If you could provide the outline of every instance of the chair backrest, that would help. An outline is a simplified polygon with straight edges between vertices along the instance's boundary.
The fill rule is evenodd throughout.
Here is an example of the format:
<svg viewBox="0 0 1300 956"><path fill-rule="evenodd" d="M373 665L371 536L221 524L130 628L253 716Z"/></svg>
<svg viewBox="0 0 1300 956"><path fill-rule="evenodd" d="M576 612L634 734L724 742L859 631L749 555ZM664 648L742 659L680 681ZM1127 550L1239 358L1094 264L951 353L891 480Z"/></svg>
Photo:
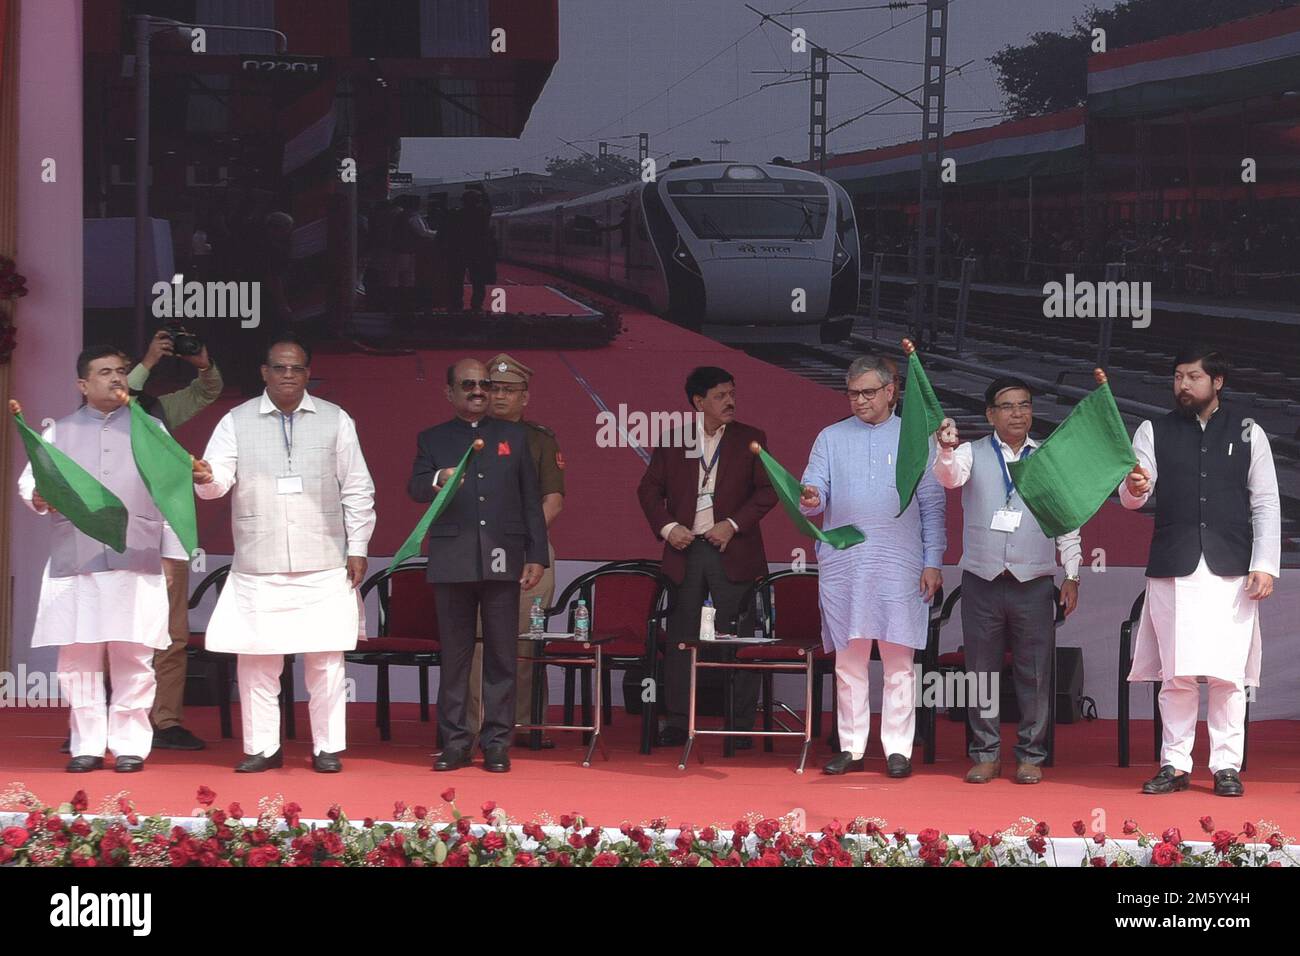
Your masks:
<svg viewBox="0 0 1300 956"><path fill-rule="evenodd" d="M765 635L782 639L798 639L821 640L821 615L819 601L819 576L816 571L770 574L768 582L770 596L770 614Z"/></svg>
<svg viewBox="0 0 1300 956"><path fill-rule="evenodd" d="M403 564L391 571L384 569L376 573L362 585L361 594L363 601L371 590L377 590L379 609L376 635L382 637L402 637L426 640L439 638L437 612L434 587L425 579L426 559Z"/></svg>
<svg viewBox="0 0 1300 956"><path fill-rule="evenodd" d="M572 615L578 599L587 600L592 634L644 638L649 620L663 616L671 585L649 562L610 562L580 576L567 586L552 608L548 609L548 617L564 613L566 629L572 630Z"/></svg>
<svg viewBox="0 0 1300 956"><path fill-rule="evenodd" d="M188 608L192 610L198 607L208 590L215 587L218 597L223 588L231 570L231 565L225 565L210 572L195 588L188 602Z"/></svg>

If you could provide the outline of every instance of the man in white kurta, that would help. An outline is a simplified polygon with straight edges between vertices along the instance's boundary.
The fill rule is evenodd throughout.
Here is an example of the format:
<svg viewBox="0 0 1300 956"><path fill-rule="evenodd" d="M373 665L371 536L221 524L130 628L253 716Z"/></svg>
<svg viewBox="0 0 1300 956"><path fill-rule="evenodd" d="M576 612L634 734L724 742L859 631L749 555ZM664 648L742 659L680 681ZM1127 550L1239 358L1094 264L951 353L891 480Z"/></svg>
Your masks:
<svg viewBox="0 0 1300 956"><path fill-rule="evenodd" d="M1159 700L1163 731L1160 772L1143 786L1144 793L1160 794L1188 789L1199 700L1199 677L1208 684L1209 765L1216 795L1240 797L1247 686L1259 685L1260 643L1257 602L1269 596L1280 567L1280 507L1277 482L1268 437L1239 407L1220 401L1226 364L1218 353L1192 347L1177 357L1174 376L1175 412L1139 426L1133 445L1138 464L1118 491L1125 508L1138 509L1155 493L1155 528L1147 570L1148 579L1129 681L1162 681Z"/></svg>
<svg viewBox="0 0 1300 956"><path fill-rule="evenodd" d="M901 420L892 413L897 394L893 368L880 359L864 355L849 367L847 386L851 416L823 430L816 439L802 481L801 511L808 516L824 514L823 527L857 526L866 536L865 542L841 551L818 543L819 593L824 648L836 654L837 725L841 752L823 768L829 775L862 769L870 723L868 671L873 640L878 648L884 671L880 732L889 777L900 778L910 775L915 719L914 651L926 645L930 601L942 583L942 560L946 545L945 493L927 467L907 510L899 516L895 469Z"/></svg>
<svg viewBox="0 0 1300 956"><path fill-rule="evenodd" d="M351 417L338 406L306 393L311 353L291 335L272 343L261 371L267 391L230 411L219 423L196 470L196 491L200 498L215 499L233 490L234 564L205 633L208 650L237 654L245 758L236 772L259 772L282 765L278 694L284 654L301 655L309 695L314 767L318 772L339 772L345 743L345 651L355 649L360 622L360 602L355 589L364 581L368 544L375 525L374 488Z"/></svg>
<svg viewBox="0 0 1300 956"><path fill-rule="evenodd" d="M32 647L59 647L57 669L61 696L70 703L70 772L86 772L103 768L105 751L113 753L117 772L139 772L152 748L153 733L149 718L155 695L154 652L169 645L167 592L160 558L187 558L181 544L158 511L140 477L131 452L129 410L123 405L130 360L113 347L85 349L78 360L78 384L87 404L46 428L43 437L72 458L118 497L129 512L125 552L119 553L76 529L67 518L53 511L37 490L30 462L19 478L19 495L37 514L53 516L52 551L43 573ZM112 701L105 703L104 671L106 658L112 687Z"/></svg>

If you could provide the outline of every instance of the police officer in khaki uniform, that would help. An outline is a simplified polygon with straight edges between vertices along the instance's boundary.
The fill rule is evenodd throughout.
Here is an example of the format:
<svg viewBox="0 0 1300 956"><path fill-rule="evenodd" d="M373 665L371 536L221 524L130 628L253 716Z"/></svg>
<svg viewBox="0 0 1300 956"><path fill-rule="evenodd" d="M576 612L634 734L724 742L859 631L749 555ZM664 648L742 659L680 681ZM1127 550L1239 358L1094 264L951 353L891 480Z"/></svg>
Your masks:
<svg viewBox="0 0 1300 956"><path fill-rule="evenodd" d="M523 414L529 400L529 383L534 371L503 352L487 362L489 377L493 384L489 413L491 417L507 421L520 422L527 427L528 454L538 473L542 507L548 531L563 507L565 463L554 434L547 426L523 419ZM555 550L550 544L550 560L537 587L522 592L519 607L519 634L528 631L530 610L535 597L541 597L544 605L549 608L555 593ZM521 661L517 667L516 704L516 723L531 724L533 674L532 665ZM467 711L471 731L477 732L480 710L482 644L478 643L475 648L471 671ZM532 656L537 648L531 644L521 644L521 653ZM547 690L543 685L542 694L543 714L547 703ZM543 747L554 746L551 740L543 739Z"/></svg>

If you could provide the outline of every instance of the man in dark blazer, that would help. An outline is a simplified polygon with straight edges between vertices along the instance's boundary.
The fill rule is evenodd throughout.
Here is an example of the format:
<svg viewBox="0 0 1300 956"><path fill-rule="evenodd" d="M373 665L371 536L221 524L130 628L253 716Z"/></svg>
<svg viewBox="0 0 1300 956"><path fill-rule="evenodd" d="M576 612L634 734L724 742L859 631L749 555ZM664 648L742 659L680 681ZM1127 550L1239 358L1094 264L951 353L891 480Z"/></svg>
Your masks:
<svg viewBox="0 0 1300 956"><path fill-rule="evenodd" d="M738 618L737 633L752 629L752 608L740 608L740 600L751 584L768 571L759 521L778 501L759 459L748 450L752 440L766 445L765 432L735 421L736 389L733 376L722 368L707 366L692 370L684 387L701 426L689 449L684 441L673 441L673 447L657 447L638 488L639 501L653 533L664 540L662 572L678 586L675 612L669 623L669 644L665 663L666 693L666 724L657 740L662 746L685 743L689 684L689 655L676 649L677 641L697 638L701 609L707 596L713 600L717 632L730 630ZM755 671L735 672L735 726L743 731L753 727L759 684ZM748 737L740 739L737 746L749 745Z"/></svg>
<svg viewBox="0 0 1300 956"><path fill-rule="evenodd" d="M439 519L429 528L427 578L435 587L442 655L437 711L444 747L433 769L450 771L472 763L466 704L477 617L481 614L483 641L481 745L487 771L505 772L510 769L508 750L514 734L517 629L520 593L536 585L548 563L548 545L537 475L527 452L527 430L523 424L487 417L491 382L483 362L465 358L448 368L446 394L457 417L420 433L408 493L417 502L430 502L452 474L464 451L479 437L485 446L471 455L462 484Z"/></svg>

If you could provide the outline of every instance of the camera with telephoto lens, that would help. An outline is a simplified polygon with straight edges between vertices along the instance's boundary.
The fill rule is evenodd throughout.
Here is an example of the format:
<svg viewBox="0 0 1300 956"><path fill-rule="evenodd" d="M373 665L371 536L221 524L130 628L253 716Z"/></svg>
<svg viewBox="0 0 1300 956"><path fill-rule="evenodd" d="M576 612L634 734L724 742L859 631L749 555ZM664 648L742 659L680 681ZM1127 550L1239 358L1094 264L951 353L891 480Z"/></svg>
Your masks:
<svg viewBox="0 0 1300 956"><path fill-rule="evenodd" d="M172 342L174 354L179 357L199 355L205 347L203 341L196 335L186 330L180 322L171 322L164 325L162 330Z"/></svg>

